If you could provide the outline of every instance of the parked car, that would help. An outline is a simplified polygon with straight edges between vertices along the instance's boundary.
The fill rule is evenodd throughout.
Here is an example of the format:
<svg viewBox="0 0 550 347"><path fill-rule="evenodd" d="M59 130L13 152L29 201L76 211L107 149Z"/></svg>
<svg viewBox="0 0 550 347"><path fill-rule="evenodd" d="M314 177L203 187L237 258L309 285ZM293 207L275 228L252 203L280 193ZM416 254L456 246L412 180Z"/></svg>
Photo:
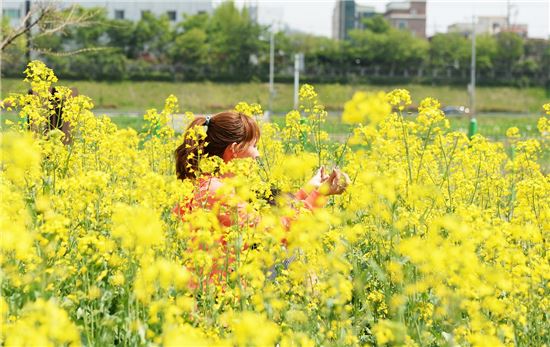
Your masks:
<svg viewBox="0 0 550 347"><path fill-rule="evenodd" d="M464 106L446 106L442 108L442 110L447 116L454 115L468 115L470 112L469 108Z"/></svg>

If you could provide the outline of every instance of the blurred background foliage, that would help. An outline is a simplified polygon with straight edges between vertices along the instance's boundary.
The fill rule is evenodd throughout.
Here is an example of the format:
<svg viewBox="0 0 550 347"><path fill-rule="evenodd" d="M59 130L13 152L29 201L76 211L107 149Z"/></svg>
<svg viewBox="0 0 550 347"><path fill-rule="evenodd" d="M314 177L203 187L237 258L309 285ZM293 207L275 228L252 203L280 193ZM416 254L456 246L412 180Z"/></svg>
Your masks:
<svg viewBox="0 0 550 347"><path fill-rule="evenodd" d="M140 21L108 19L104 9L78 9L82 12L94 11L93 23L72 28L33 40L32 45L37 55L65 79L110 80L213 81L262 81L267 79L269 68L269 39L271 28L254 22L246 9L239 9L233 2L223 2L211 15L204 13L188 16L178 24L171 24L167 16L158 17L146 12ZM365 19L364 28L351 31L349 41L339 41L309 34L279 31L275 35L275 55L276 79L281 82L292 81L294 54L300 52L305 54L305 69L301 79L317 83L362 83L385 84L407 83L461 85L468 83L471 41L457 33L436 34L428 40L412 36L410 32L392 28L382 16ZM478 74L478 83L482 85L547 86L550 74L550 42L542 39L525 39L514 33L504 32L494 36L480 35L476 41ZM2 77L19 77L25 66L26 37L22 35L3 52ZM11 29L3 20L2 34L7 35ZM80 51L84 53L71 55L62 53Z"/></svg>

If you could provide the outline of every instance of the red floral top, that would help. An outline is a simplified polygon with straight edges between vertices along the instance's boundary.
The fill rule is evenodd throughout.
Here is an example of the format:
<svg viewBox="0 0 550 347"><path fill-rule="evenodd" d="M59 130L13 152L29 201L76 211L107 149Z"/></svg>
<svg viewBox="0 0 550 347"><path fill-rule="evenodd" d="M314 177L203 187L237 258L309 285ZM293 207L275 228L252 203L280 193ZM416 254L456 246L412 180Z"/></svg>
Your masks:
<svg viewBox="0 0 550 347"><path fill-rule="evenodd" d="M191 211L197 208L203 208L210 209L219 205L218 214L218 220L221 225L225 227L229 227L233 225L235 221L231 213L230 209L223 208L223 199L215 193L223 184L219 178L213 177L205 177L198 180L198 189L194 196L183 206L177 205L172 211L186 221L186 215ZM316 189L309 193L302 189L293 195L296 200L302 201L305 207L310 210L323 206L326 200ZM238 215L238 221L239 225L256 225L257 219L249 216L246 211L246 203L240 203L237 205ZM215 279L222 279L226 278L227 273L216 264L219 259L213 259L213 266L209 283L216 282ZM292 219L284 216L281 221L285 228L288 230ZM225 247L227 243L223 235L218 242L225 249L224 253L228 251ZM228 265L234 262L234 256L226 254L223 258L228 260ZM248 245L244 243L243 250L247 249ZM286 245L286 239L282 239L281 242Z"/></svg>

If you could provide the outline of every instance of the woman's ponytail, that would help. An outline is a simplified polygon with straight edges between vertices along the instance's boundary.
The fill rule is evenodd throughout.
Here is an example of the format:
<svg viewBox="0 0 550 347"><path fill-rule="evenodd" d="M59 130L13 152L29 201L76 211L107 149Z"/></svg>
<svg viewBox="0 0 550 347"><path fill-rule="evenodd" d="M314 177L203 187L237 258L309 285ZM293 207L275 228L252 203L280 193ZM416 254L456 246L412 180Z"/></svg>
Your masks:
<svg viewBox="0 0 550 347"><path fill-rule="evenodd" d="M207 118L203 116L199 116L192 121L187 128L184 134L183 143L175 150L176 170L177 178L182 180L186 178L195 178L198 171L199 161L200 156L205 154L206 134L200 131L200 126L205 126Z"/></svg>

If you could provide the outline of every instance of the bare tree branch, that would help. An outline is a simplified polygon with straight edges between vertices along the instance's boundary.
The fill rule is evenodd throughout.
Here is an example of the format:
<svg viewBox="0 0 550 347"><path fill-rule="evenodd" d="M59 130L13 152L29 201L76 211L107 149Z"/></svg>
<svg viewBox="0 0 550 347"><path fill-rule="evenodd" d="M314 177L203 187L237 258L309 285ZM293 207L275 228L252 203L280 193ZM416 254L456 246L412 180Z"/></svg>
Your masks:
<svg viewBox="0 0 550 347"><path fill-rule="evenodd" d="M0 51L4 51L3 50L16 39L26 33L42 21L50 11L54 10L49 6L42 8L38 6L33 9L26 14L22 21L22 24L17 28L10 34L6 36L4 40L0 44ZM35 15L37 14L38 13L37 17L31 20L31 21L27 26L27 21Z"/></svg>
<svg viewBox="0 0 550 347"><path fill-rule="evenodd" d="M46 55L59 56L69 56L82 53L89 52L95 52L99 51L112 50L116 49L116 47L93 47L89 48L84 48L71 51L59 52L55 52L48 49L34 49L38 52Z"/></svg>
<svg viewBox="0 0 550 347"><path fill-rule="evenodd" d="M21 21L22 24L4 38L0 45L0 51L3 51L19 37L25 34L37 26L41 28L40 32L33 35L34 38L50 35L64 31L70 27L87 26L92 25L96 22L90 20L95 16L94 12L85 11L78 15L78 6L74 5L66 10L62 10L56 7L50 2L44 2L42 3L36 3ZM30 18L30 24L26 24Z"/></svg>
<svg viewBox="0 0 550 347"><path fill-rule="evenodd" d="M66 28L71 27L81 27L90 26L97 23L96 21L92 21L96 14L95 12L87 11L82 13L81 15L77 16L76 11L79 8L75 5L72 5L67 16L58 21L46 22L44 23L46 27L50 27L35 35L35 37L39 37L53 34L59 32L63 32Z"/></svg>

